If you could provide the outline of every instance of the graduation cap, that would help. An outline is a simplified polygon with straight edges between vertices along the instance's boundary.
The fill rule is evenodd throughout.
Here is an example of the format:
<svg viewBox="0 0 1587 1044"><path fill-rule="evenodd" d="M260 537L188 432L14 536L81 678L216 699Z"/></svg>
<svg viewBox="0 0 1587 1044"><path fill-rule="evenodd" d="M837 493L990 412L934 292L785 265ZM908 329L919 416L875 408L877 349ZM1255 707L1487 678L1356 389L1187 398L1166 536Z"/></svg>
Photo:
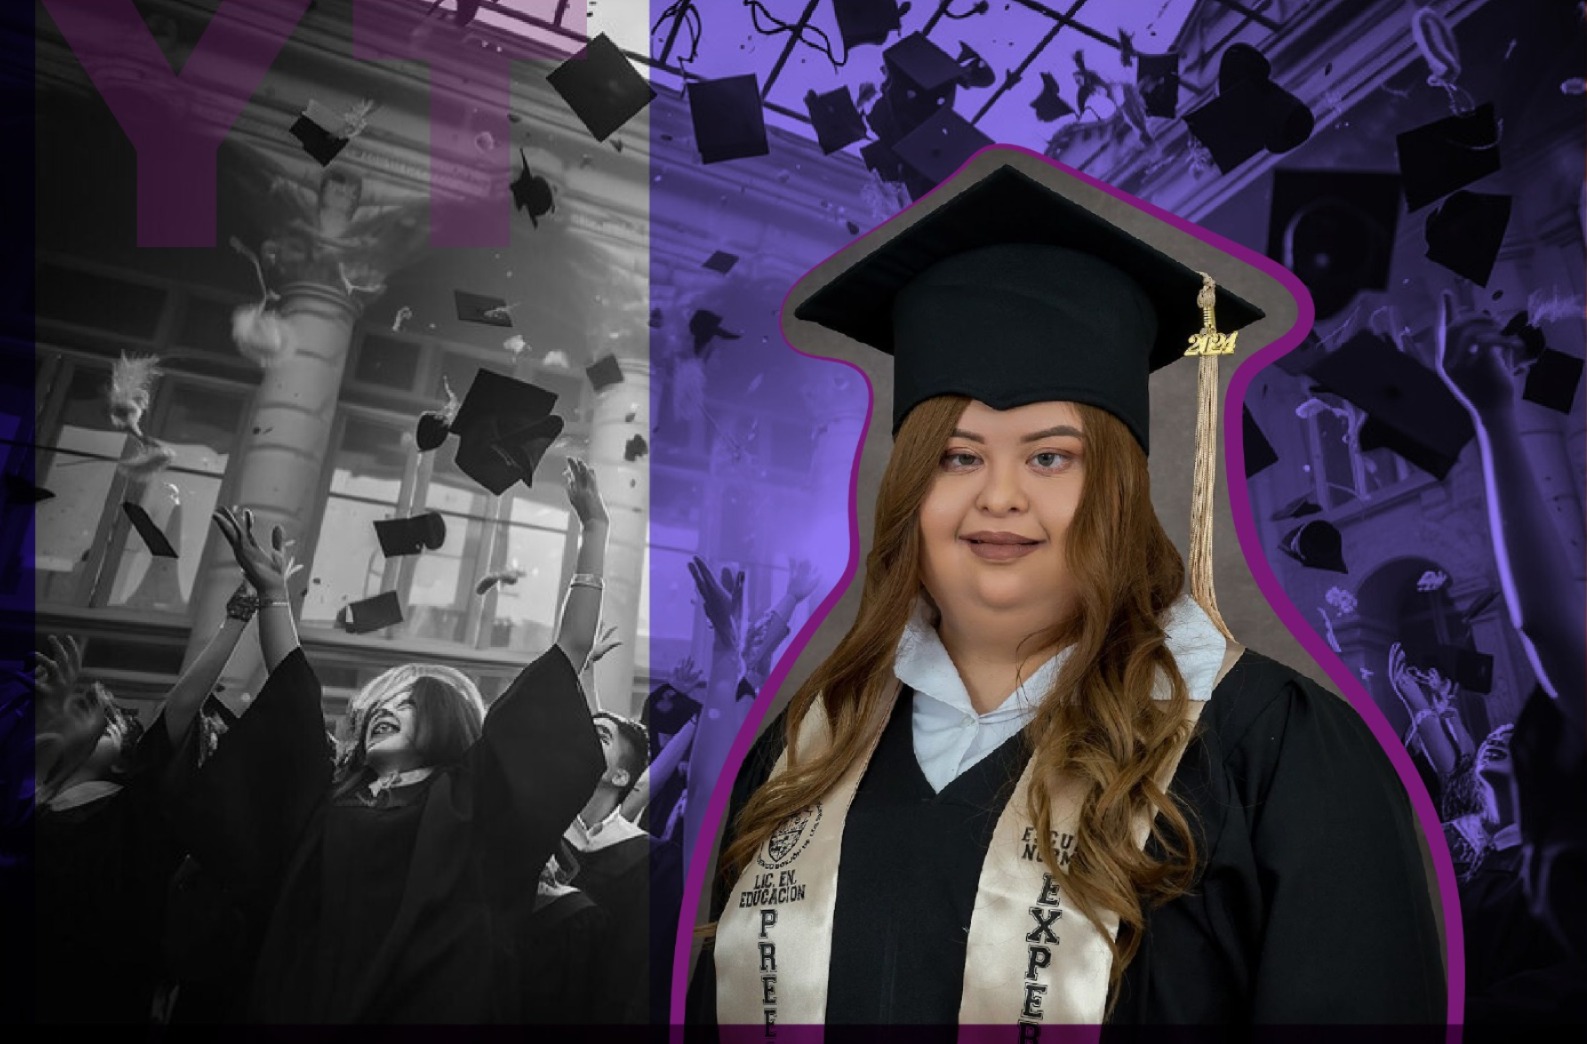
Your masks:
<svg viewBox="0 0 1587 1044"><path fill-rule="evenodd" d="M701 266L707 269L724 275L730 272L737 263L739 259L738 255L720 250L716 250Z"/></svg>
<svg viewBox="0 0 1587 1044"><path fill-rule="evenodd" d="M1204 322L1197 301L1203 277L1188 265L1137 238L1078 202L1088 186L1062 165L1040 162L1015 149L995 149L942 186L945 202L929 209L912 208L873 231L850 252L857 257L843 272L803 301L794 314L895 356L893 432L920 401L943 394L966 394L1000 410L1049 399L1086 402L1106 409L1126 423L1143 447L1147 444L1149 372L1178 359ZM1219 286L1214 303L1220 330L1237 330L1263 317L1263 311ZM1036 176L1015 167L1031 166Z"/></svg>
<svg viewBox="0 0 1587 1044"><path fill-rule="evenodd" d="M337 621L348 633L355 634L371 633L401 623L404 618L401 604L395 591L387 591L375 596L347 604L338 613Z"/></svg>
<svg viewBox="0 0 1587 1044"><path fill-rule="evenodd" d="M1493 105L1487 102L1468 114L1446 117L1402 133L1396 137L1399 165L1408 209L1414 211L1501 169L1498 128Z"/></svg>
<svg viewBox="0 0 1587 1044"><path fill-rule="evenodd" d="M689 83L687 89L696 146L703 164L708 164L769 154L769 149L758 81L754 73Z"/></svg>
<svg viewBox="0 0 1587 1044"><path fill-rule="evenodd" d="M444 517L438 511L430 511L423 514L407 518L377 520L373 523L382 552L388 558L419 554L425 550L437 550L445 544L447 528Z"/></svg>
<svg viewBox="0 0 1587 1044"><path fill-rule="evenodd" d="M1279 521L1287 519L1297 519L1320 513L1322 509L1309 493L1295 498L1270 515L1270 520Z"/></svg>
<svg viewBox="0 0 1587 1044"><path fill-rule="evenodd" d="M56 494L19 474L9 473L4 475L3 486L7 504L28 506L37 504L54 498Z"/></svg>
<svg viewBox="0 0 1587 1044"><path fill-rule="evenodd" d="M1179 55L1173 52L1159 55L1137 54L1137 86L1141 93L1147 115L1171 119L1176 116L1179 86Z"/></svg>
<svg viewBox="0 0 1587 1044"><path fill-rule="evenodd" d="M875 141L862 148L860 155L867 169L873 172L884 181L893 182L900 182L905 174L903 162L892 148L885 141Z"/></svg>
<svg viewBox="0 0 1587 1044"><path fill-rule="evenodd" d="M323 167L329 165L350 141L341 133L346 124L345 118L316 101L311 100L290 129L306 153Z"/></svg>
<svg viewBox="0 0 1587 1044"><path fill-rule="evenodd" d="M915 199L947 178L979 150L992 144L992 140L951 108L943 107L895 144L893 149L916 178L905 178L905 184Z"/></svg>
<svg viewBox="0 0 1587 1044"><path fill-rule="evenodd" d="M1300 100L1271 81L1271 67L1266 58L1249 44L1235 44L1226 49L1220 60L1218 95L1210 102L1184 116L1191 134L1207 148L1221 172L1228 173L1263 149L1280 155L1306 142L1314 129L1314 115Z"/></svg>
<svg viewBox="0 0 1587 1044"><path fill-rule="evenodd" d="M457 0L457 5L454 17L456 24L460 26L466 26L472 22L476 16L482 0Z"/></svg>
<svg viewBox="0 0 1587 1044"><path fill-rule="evenodd" d="M1512 198L1507 195L1482 194L1461 190L1453 194L1428 216L1426 224L1427 258L1480 286L1486 286L1501 247L1512 209Z"/></svg>
<svg viewBox="0 0 1587 1044"><path fill-rule="evenodd" d="M479 370L452 424L452 431L458 435L459 443L455 459L459 469L494 495L499 495L519 481L532 486L533 471L563 429L563 419L549 413L557 399L556 393L483 368Z"/></svg>
<svg viewBox="0 0 1587 1044"><path fill-rule="evenodd" d="M516 211L529 213L533 227L538 228L538 218L554 210L555 206L552 190L549 181L541 176L533 174L529 167L526 154L520 149L520 156L524 167L510 186Z"/></svg>
<svg viewBox="0 0 1587 1044"><path fill-rule="evenodd" d="M418 418L415 440L420 452L434 451L442 445L450 434L450 425L441 411L427 411Z"/></svg>
<svg viewBox="0 0 1587 1044"><path fill-rule="evenodd" d="M741 338L741 334L722 327L723 316L708 309L699 309L692 314L689 321L689 330L693 338L693 347L696 354L701 355L714 339L736 340Z"/></svg>
<svg viewBox="0 0 1587 1044"><path fill-rule="evenodd" d="M1395 174L1325 170L1280 170L1275 173L1269 219L1267 254L1298 275L1312 294L1318 320L1336 315L1362 289L1387 289L1400 200L1400 180Z"/></svg>
<svg viewBox="0 0 1587 1044"><path fill-rule="evenodd" d="M615 355L608 354L586 369L587 378L597 393L624 381L624 377Z"/></svg>
<svg viewBox="0 0 1587 1044"><path fill-rule="evenodd" d="M897 0L833 0L833 10L846 53L859 46L884 43L890 33L900 30L900 16Z"/></svg>
<svg viewBox="0 0 1587 1044"><path fill-rule="evenodd" d="M951 106L964 71L950 55L932 42L922 33L917 32L905 37L882 53L887 74L883 91L903 129L912 128L940 109Z"/></svg>
<svg viewBox="0 0 1587 1044"><path fill-rule="evenodd" d="M634 462L648 454L649 447L645 438L641 435L636 434L627 441L624 452L624 461L629 462Z"/></svg>
<svg viewBox="0 0 1587 1044"><path fill-rule="evenodd" d="M1043 87L1035 100L1030 103L1039 122L1052 122L1066 115L1073 115L1075 110L1061 96L1057 82L1051 73L1043 71L1040 75Z"/></svg>
<svg viewBox="0 0 1587 1044"><path fill-rule="evenodd" d="M1258 425L1248 406L1242 406L1242 427L1245 474L1248 480L1278 461L1278 455Z"/></svg>
<svg viewBox="0 0 1587 1044"><path fill-rule="evenodd" d="M161 528L155 524L146 511L141 505L128 501L123 501L122 508L124 513L153 557L175 559L179 557L177 551Z"/></svg>
<svg viewBox="0 0 1587 1044"><path fill-rule="evenodd" d="M1492 692L1494 656L1472 649L1435 642L1406 650L1407 659L1424 669L1435 668L1445 677L1453 680L1464 689L1477 694L1488 694Z"/></svg>
<svg viewBox="0 0 1587 1044"><path fill-rule="evenodd" d="M1342 556L1342 537L1339 530L1332 524L1324 520L1313 519L1290 531L1283 539L1278 549L1307 568L1319 569L1348 574L1348 569Z"/></svg>
<svg viewBox="0 0 1587 1044"><path fill-rule="evenodd" d="M566 102L597 141L603 142L647 106L656 97L656 93L607 34L601 33L577 54L562 64L547 76L548 82Z"/></svg>
<svg viewBox="0 0 1587 1044"><path fill-rule="evenodd" d="M1583 360L1545 346L1529 368L1523 390L1523 398L1561 413L1569 414L1583 373Z"/></svg>
<svg viewBox="0 0 1587 1044"><path fill-rule="evenodd" d="M498 327L511 328L513 324L506 301L500 298L455 290L454 295L458 318L463 321Z"/></svg>
<svg viewBox="0 0 1587 1044"><path fill-rule="evenodd" d="M1369 418L1357 435L1362 450L1384 447L1440 479L1444 478L1475 433L1469 414L1438 376L1411 356L1397 350L1392 343L1368 331L1361 331L1333 352L1321 357L1311 368L1308 375L1326 389L1365 411Z"/></svg>
<svg viewBox="0 0 1587 1044"><path fill-rule="evenodd" d="M848 88L844 86L831 91L819 94L813 90L807 92L804 101L819 144L824 154L831 154L864 137L866 126L864 118L860 115Z"/></svg>
<svg viewBox="0 0 1587 1044"><path fill-rule="evenodd" d="M990 65L982 56L967 44L961 41L961 49L956 61L962 71L960 83L969 88L978 89L990 86L996 82L996 74Z"/></svg>

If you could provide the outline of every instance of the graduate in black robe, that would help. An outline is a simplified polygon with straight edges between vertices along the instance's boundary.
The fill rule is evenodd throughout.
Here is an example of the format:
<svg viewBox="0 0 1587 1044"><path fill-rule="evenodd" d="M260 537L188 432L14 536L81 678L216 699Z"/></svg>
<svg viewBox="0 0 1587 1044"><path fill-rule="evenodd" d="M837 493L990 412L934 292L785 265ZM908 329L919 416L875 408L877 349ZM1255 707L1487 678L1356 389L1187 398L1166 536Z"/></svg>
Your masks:
<svg viewBox="0 0 1587 1044"><path fill-rule="evenodd" d="M1200 867L1191 893L1149 913L1141 950L1124 974L1112 1024L1236 1026L1263 1022L1392 1024L1441 1020L1445 1002L1438 938L1404 788L1372 734L1343 700L1266 657L1248 650L1215 690L1174 778L1170 794L1198 827ZM1010 786L1030 756L1019 734L937 794L914 761L907 690L901 697L848 816L840 874L827 1008L829 1024L954 1025L960 1005L966 937L987 845ZM734 787L728 822L766 779L784 746L781 717L758 738ZM715 967L707 948L690 982L689 1021L715 1022ZM722 913L729 889L717 887L712 919ZM907 887L899 887L899 867L907 868Z"/></svg>
<svg viewBox="0 0 1587 1044"><path fill-rule="evenodd" d="M523 974L520 981L521 1021L531 1025L570 1026L610 1023L614 1018L605 1003L606 963L604 955L608 947L612 920L588 895L564 882L559 862L549 860L521 936Z"/></svg>
<svg viewBox="0 0 1587 1044"><path fill-rule="evenodd" d="M1111 1034L1181 1025L1200 1038L1275 1024L1439 1025L1448 1013L1438 922L1406 790L1369 728L1346 702L1234 641L1213 598L1211 536L1217 453L1218 356L1234 351L1235 333L1271 315L1245 339L1302 333L1275 320L1298 312L1289 288L1129 199L1026 152L996 147L981 151L932 196L832 259L811 292L794 291L784 329L812 321L893 356L893 451L878 485L876 522L856 621L755 748L734 786L728 875L716 883L717 933L692 977L688 1019L709 1025L727 1011L757 1038L810 1023L940 1029L951 1040L960 1020L1005 1022L1003 1039L1028 1039L1047 1022L1105 1022ZM1200 509L1192 512L1189 564L1164 531L1150 497L1148 375L1186 355L1200 356L1194 464ZM796 765L765 787L791 723L801 737ZM1030 804L1043 803L1055 840L1039 843ZM1106 949L1116 922L1127 963ZM1142 861L1134 831L1150 825ZM829 938L826 968L810 963Z"/></svg>
<svg viewBox="0 0 1587 1044"><path fill-rule="evenodd" d="M325 741L319 684L295 638L285 588L292 569L279 528L267 550L253 539L251 515L217 511L217 523L264 600L261 635L270 675L266 685L186 790L179 822L194 854L255 912L269 910L248 1004L251 1019L275 1023L485 1023L517 1020L521 960L516 937L522 905L533 901L540 871L598 779L603 761L577 674L594 644L608 519L591 470L579 460L568 461L568 496L583 528L575 572L554 645L525 668L479 722L478 691L451 669L414 664L387 672L355 700L340 763Z"/></svg>

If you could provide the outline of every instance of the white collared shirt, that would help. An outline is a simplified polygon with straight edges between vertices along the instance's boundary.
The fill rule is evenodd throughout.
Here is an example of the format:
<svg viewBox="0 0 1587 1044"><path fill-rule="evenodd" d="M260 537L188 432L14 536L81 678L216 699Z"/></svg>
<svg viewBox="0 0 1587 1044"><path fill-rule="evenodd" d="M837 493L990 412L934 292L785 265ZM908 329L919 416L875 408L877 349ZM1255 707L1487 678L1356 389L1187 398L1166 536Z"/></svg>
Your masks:
<svg viewBox="0 0 1587 1044"><path fill-rule="evenodd" d="M930 622L925 600L918 600L895 654L895 675L913 690L912 725L915 755L928 782L938 792L1020 731L1033 715L1070 653L1066 648L1045 662L990 712L976 712L958 670ZM1185 679L1191 700L1208 700L1227 649L1225 638L1198 604L1184 594L1170 607L1165 624L1166 643Z"/></svg>
<svg viewBox="0 0 1587 1044"><path fill-rule="evenodd" d="M581 815L576 815L563 837L579 852L599 851L635 837L648 835L646 831L625 817L620 805L605 818L592 825L586 825Z"/></svg>

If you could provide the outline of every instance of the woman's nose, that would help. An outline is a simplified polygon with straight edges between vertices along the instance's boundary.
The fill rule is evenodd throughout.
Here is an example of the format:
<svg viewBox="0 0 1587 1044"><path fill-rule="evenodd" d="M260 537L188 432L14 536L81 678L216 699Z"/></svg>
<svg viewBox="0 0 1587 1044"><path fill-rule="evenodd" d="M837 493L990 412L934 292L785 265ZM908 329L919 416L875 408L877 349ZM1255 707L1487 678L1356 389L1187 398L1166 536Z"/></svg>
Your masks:
<svg viewBox="0 0 1587 1044"><path fill-rule="evenodd" d="M1023 511L1028 505L1018 464L1003 462L999 463L989 463L983 473L985 478L978 500L978 507L990 514L1000 514Z"/></svg>

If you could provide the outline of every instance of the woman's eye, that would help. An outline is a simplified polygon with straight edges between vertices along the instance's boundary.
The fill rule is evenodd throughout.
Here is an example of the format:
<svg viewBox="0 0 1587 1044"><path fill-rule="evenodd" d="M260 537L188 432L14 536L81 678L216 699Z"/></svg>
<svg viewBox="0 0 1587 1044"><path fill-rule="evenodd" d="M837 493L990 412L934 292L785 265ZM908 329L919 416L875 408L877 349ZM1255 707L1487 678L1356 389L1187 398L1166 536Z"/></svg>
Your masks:
<svg viewBox="0 0 1587 1044"><path fill-rule="evenodd" d="M979 458L972 453L951 451L943 455L942 466L947 470L963 470L974 467L979 462Z"/></svg>
<svg viewBox="0 0 1587 1044"><path fill-rule="evenodd" d="M1057 451L1044 451L1033 455L1031 459L1036 466L1044 470L1055 470L1063 467L1069 463L1071 459L1068 455Z"/></svg>

